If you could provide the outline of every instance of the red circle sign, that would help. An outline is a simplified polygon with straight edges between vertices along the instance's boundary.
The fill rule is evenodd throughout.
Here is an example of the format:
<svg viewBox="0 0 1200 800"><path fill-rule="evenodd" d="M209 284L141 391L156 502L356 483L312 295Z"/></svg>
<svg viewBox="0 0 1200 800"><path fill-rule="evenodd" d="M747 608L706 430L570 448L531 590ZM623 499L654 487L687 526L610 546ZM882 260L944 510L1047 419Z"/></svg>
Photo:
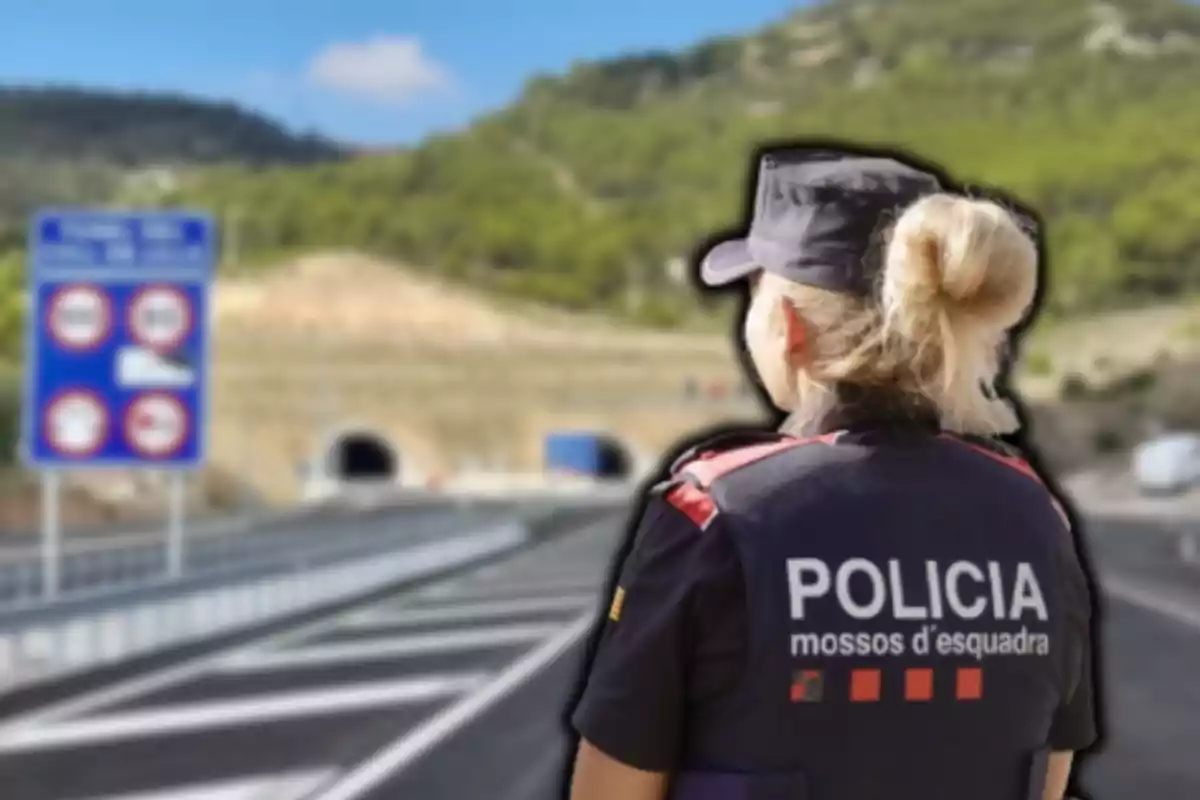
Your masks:
<svg viewBox="0 0 1200 800"><path fill-rule="evenodd" d="M193 311L186 295L175 287L164 285L155 285L143 288L135 294L129 305L127 322L131 338L137 343L152 350L168 351L178 347L191 331L193 323Z"/></svg>
<svg viewBox="0 0 1200 800"><path fill-rule="evenodd" d="M186 408L176 397L165 393L152 392L142 394L135 398L126 409L124 417L124 433L129 446L140 455L152 458L168 457L178 451L186 440L189 424L189 417Z"/></svg>
<svg viewBox="0 0 1200 800"><path fill-rule="evenodd" d="M95 349L108 337L112 327L112 307L108 296L102 289L89 284L72 284L57 289L47 302L46 324L50 337L63 349L74 351L83 351Z"/></svg>
<svg viewBox="0 0 1200 800"><path fill-rule="evenodd" d="M57 395L47 404L44 412L43 427L45 439L51 448L64 456L82 458L92 455L101 449L108 435L109 425L108 412L98 396L86 390L67 390Z"/></svg>

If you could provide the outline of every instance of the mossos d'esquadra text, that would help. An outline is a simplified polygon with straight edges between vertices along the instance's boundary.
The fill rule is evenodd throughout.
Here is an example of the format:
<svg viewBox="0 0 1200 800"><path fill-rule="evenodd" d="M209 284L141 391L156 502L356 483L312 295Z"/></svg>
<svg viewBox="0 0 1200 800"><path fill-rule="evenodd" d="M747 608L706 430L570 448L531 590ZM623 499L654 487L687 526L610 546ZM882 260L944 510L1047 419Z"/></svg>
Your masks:
<svg viewBox="0 0 1200 800"><path fill-rule="evenodd" d="M821 622L791 635L791 652L794 657L939 655L948 657L1043 656L1050 652L1050 635L1041 629L1049 618L1045 597L1033 565L1023 562L1008 566L992 560L982 564L961 560L945 564L929 559L917 570L894 558L882 564L856 557L833 566L820 558L793 558L786 560L791 619L796 623L811 622L813 604L836 603L835 615L819 614ZM829 622L838 616L864 622L881 619L897 622L896 630L871 632L828 630Z"/></svg>

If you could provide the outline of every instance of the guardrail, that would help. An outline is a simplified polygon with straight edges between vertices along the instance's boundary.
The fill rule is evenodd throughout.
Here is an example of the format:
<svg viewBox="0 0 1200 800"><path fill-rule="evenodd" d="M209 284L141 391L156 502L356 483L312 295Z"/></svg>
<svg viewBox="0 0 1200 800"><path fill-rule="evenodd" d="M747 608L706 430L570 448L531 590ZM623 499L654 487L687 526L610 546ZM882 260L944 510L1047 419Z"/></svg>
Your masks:
<svg viewBox="0 0 1200 800"><path fill-rule="evenodd" d="M33 604L0 612L0 694L219 634L236 634L238 630L360 596L509 550L525 543L614 516L626 504L622 492L564 497L558 492L526 492L518 497L408 497L398 506L395 499L367 504L356 503L341 512L336 506L296 518L291 525L309 523L327 533L344 520L337 539L317 547L268 550L260 560L239 558L209 571L198 570L186 578L139 585L123 593L111 591L83 592L54 603ZM275 543L296 544L298 534L281 530L267 535Z"/></svg>
<svg viewBox="0 0 1200 800"><path fill-rule="evenodd" d="M322 566L199 588L166 598L154 597L101 611L92 609L13 626L0 633L0 693L54 678L62 677L240 627L262 623L326 604L341 598L356 596L505 551L524 543L530 535L524 523L511 519L471 533L384 552L376 551Z"/></svg>
<svg viewBox="0 0 1200 800"><path fill-rule="evenodd" d="M353 514L360 519L366 514L383 511L416 519L431 511L440 513L455 500L414 493L347 508L335 502L298 507L274 513L201 520L185 526L181 580L271 561L278 561L327 546L321 527L344 514ZM114 593L160 584L168 579L165 523L162 531L67 539L62 547L59 566L59 589L52 599L44 594L44 564L36 539L23 546L0 546L0 613L63 600ZM378 536L378 530L344 530L338 541L365 546Z"/></svg>

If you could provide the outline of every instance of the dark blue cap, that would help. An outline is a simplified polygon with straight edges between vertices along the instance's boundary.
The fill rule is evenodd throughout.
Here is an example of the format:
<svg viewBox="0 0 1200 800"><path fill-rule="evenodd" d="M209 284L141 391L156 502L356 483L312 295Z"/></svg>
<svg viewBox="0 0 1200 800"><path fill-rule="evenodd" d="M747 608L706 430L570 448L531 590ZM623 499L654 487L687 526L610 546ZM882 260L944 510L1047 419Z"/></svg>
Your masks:
<svg viewBox="0 0 1200 800"><path fill-rule="evenodd" d="M894 159L825 150L794 150L769 151L760 158L753 217L747 237L718 243L703 258L699 269L703 283L716 287L744 278L760 269L775 273L795 282L837 292L864 295L873 291L879 261L872 249L880 246L878 234L906 207L923 196L947 190L937 175Z"/></svg>

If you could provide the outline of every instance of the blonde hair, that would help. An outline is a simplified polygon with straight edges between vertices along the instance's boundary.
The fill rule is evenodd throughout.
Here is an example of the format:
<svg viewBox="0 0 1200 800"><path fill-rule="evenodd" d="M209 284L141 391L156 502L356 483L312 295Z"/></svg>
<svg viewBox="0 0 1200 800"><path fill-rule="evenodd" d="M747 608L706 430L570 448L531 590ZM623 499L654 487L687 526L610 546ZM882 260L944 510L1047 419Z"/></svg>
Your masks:
<svg viewBox="0 0 1200 800"><path fill-rule="evenodd" d="M805 364L787 377L789 402L801 418L814 418L834 404L837 385L884 387L924 398L939 410L943 427L956 432L988 435L1012 432L1020 426L1015 410L994 391L1008 332L1022 320L1036 296L1038 255L1036 246L1008 210L994 202L947 194L923 197L903 211L892 227L882 255L882 274L876 295L865 299L800 285L765 272L753 300L762 321L756 334L777 340L783 333L784 298L806 324L808 336Z"/></svg>

